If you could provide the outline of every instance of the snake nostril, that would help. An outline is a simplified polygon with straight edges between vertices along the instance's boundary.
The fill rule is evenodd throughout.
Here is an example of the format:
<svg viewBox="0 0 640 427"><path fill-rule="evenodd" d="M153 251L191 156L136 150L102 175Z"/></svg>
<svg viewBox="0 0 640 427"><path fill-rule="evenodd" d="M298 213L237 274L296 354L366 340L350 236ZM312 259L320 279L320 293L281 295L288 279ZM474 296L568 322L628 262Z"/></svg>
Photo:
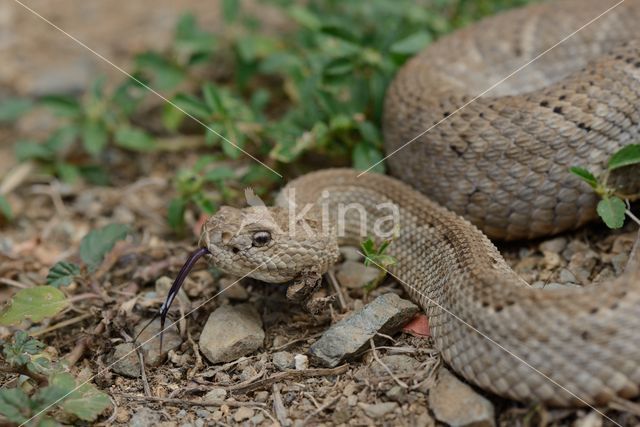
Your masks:
<svg viewBox="0 0 640 427"><path fill-rule="evenodd" d="M237 254L240 251L239 248L235 247L232 247L232 252L233 254Z"/></svg>

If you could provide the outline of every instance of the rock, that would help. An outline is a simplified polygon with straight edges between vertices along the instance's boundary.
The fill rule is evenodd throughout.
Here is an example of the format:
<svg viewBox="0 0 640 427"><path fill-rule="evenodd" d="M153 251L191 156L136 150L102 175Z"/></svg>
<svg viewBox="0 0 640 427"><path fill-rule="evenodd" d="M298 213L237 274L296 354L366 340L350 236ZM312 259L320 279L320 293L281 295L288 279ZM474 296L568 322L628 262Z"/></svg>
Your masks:
<svg viewBox="0 0 640 427"><path fill-rule="evenodd" d="M403 403L408 400L407 399L407 393L406 389L398 385L395 385L384 394L391 400L401 403Z"/></svg>
<svg viewBox="0 0 640 427"><path fill-rule="evenodd" d="M254 413L253 409L252 409L248 407L239 407L235 412L234 416L234 420L237 422L241 422L250 418L253 417Z"/></svg>
<svg viewBox="0 0 640 427"><path fill-rule="evenodd" d="M414 372L419 369L420 363L418 360L406 355L399 354L397 355L388 355L384 356L380 359L394 374L398 375L409 374ZM381 364L373 361L370 368L374 376L388 376L388 373Z"/></svg>
<svg viewBox="0 0 640 427"><path fill-rule="evenodd" d="M295 363L294 356L290 353L285 351L281 351L273 354L272 359L275 366L279 369L283 371L289 369L294 369Z"/></svg>
<svg viewBox="0 0 640 427"><path fill-rule="evenodd" d="M308 359L309 358L305 355L300 354L296 354L294 358L295 365L295 369L298 370L304 370L308 369L309 364Z"/></svg>
<svg viewBox="0 0 640 427"><path fill-rule="evenodd" d="M131 418L129 425L131 427L148 427L155 426L160 423L161 419L160 412L156 411L149 408L142 407L136 411L136 412Z"/></svg>
<svg viewBox="0 0 640 427"><path fill-rule="evenodd" d="M211 363L229 362L253 352L262 347L265 337L260 316L252 305L245 304L234 306L226 305L218 308L210 315L202 331L199 343L201 351Z"/></svg>
<svg viewBox="0 0 640 427"><path fill-rule="evenodd" d="M363 409L366 415L374 419L381 418L387 414L393 412L399 405L395 402L384 402L380 403L374 404L359 403L358 406Z"/></svg>
<svg viewBox="0 0 640 427"><path fill-rule="evenodd" d="M404 300L391 292L378 297L373 301L347 318L343 319L332 326L309 348L309 353L314 361L322 366L331 367L338 366L344 359L356 355L365 348L369 346L369 340L379 333L390 335L397 331L419 311L418 307L410 301Z"/></svg>
<svg viewBox="0 0 640 427"><path fill-rule="evenodd" d="M574 274L569 270L565 268L560 271L559 279L561 283L576 283L576 278Z"/></svg>
<svg viewBox="0 0 640 427"><path fill-rule="evenodd" d="M353 289L361 288L371 281L377 278L379 271L377 268L371 266L367 267L362 263L348 260L339 266L338 270L336 273L336 277L340 284L346 288Z"/></svg>
<svg viewBox="0 0 640 427"><path fill-rule="evenodd" d="M619 253L621 254L614 255L611 259L611 263L614 269L615 275L617 276L621 275L624 271L628 262L629 256L628 254L624 253Z"/></svg>
<svg viewBox="0 0 640 427"><path fill-rule="evenodd" d="M437 420L454 427L472 426L475 427L491 427L495 426L495 422L494 409L492 403L485 398L476 393L471 387L461 381L445 368L441 368L438 372L438 377L434 386L430 389L428 399L429 405L433 412Z"/></svg>
<svg viewBox="0 0 640 427"><path fill-rule="evenodd" d="M592 411L581 418L578 419L574 422L573 427L603 427L603 419L601 415L596 411Z"/></svg>
<svg viewBox="0 0 640 427"><path fill-rule="evenodd" d="M139 360L137 354L134 350L135 346L131 343L123 343L116 346L113 354L111 357L112 370L121 375L133 378L137 378L140 377L140 369Z"/></svg>
<svg viewBox="0 0 640 427"><path fill-rule="evenodd" d="M217 402L225 399L227 395L227 391L225 389L221 388L215 388L207 392L203 398L203 401Z"/></svg>
<svg viewBox="0 0 640 427"><path fill-rule="evenodd" d="M542 242L539 246L540 252L550 252L555 254L559 254L566 248L567 244L567 239L563 237L558 237L553 239Z"/></svg>
<svg viewBox="0 0 640 427"><path fill-rule="evenodd" d="M341 246L339 249L341 256L347 261L362 261L363 257L361 253L361 249L356 247L348 246Z"/></svg>
<svg viewBox="0 0 640 427"><path fill-rule="evenodd" d="M157 366L162 360L162 356L160 353L160 340L159 333L161 329L160 324L160 320L156 318L143 332L142 330L146 325L148 321L146 320L138 324L134 329L136 337L140 333L137 339L137 343L145 343L142 347L146 366ZM163 334L163 354L165 354L170 350L178 348L181 344L182 340L177 331L177 325L170 326L173 322L167 320L165 327L166 329Z"/></svg>
<svg viewBox="0 0 640 427"><path fill-rule="evenodd" d="M235 278L225 277L220 279L219 284L219 289L222 293L222 297L223 296L231 300L238 301L245 301L249 299L249 294L242 284Z"/></svg>
<svg viewBox="0 0 640 427"><path fill-rule="evenodd" d="M269 392L265 391L257 391L254 396L254 400L258 402L265 402L268 400L269 396Z"/></svg>

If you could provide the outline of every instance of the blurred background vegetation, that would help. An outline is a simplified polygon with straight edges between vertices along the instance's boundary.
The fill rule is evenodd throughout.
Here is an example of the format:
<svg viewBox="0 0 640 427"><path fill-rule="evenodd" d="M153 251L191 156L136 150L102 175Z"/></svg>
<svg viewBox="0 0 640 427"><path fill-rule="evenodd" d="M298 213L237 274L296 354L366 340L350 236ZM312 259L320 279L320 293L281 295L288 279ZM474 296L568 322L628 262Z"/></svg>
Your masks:
<svg viewBox="0 0 640 427"><path fill-rule="evenodd" d="M237 182L237 189L250 184L261 195L278 185L279 177L241 152L246 151L286 177L324 166L352 166L363 170L382 158L381 116L385 89L400 65L441 35L503 9L524 4L528 0L374 0L360 1L314 0L306 2L286 0L264 0L289 18L291 25L281 32L265 31L260 21L244 10L242 1L223 0L220 5L225 27L215 33L199 26L195 16L184 14L175 27L172 44L162 51L150 50L136 55L129 69L133 78L126 78L117 85L106 84L99 76L81 96L47 95L35 99L10 98L0 103L0 122L9 124L32 108L48 108L58 117L56 129L42 140L19 140L15 145L16 158L37 163L41 171L71 183L83 181L91 185L111 185L120 170L112 161L114 150L128 152L127 156L144 156L152 152L177 152L195 145L202 153L195 165L176 171L173 179L176 195L168 205L168 222L177 231L183 227L185 209L211 214L219 204L240 194L230 182ZM0 209L9 217L10 208L0 195ZM211 196L207 189L216 188L216 196ZM383 162L375 170L385 171ZM172 102L163 102L158 93Z"/></svg>

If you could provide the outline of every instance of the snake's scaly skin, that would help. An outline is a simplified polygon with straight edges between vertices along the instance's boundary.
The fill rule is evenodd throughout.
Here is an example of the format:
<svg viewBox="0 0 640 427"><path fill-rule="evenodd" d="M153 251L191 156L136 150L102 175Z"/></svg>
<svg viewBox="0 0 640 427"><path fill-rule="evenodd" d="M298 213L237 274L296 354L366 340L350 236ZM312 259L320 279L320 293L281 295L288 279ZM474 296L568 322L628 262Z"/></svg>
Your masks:
<svg viewBox="0 0 640 427"><path fill-rule="evenodd" d="M389 222L375 230L376 220L389 216L385 203L400 207L397 234L388 251L398 262L390 270L429 315L432 336L445 361L460 375L480 387L507 398L566 406L603 404L617 397L630 398L640 394L640 267L613 281L596 287L561 289L532 289L510 269L489 239L473 225L451 211L461 213L491 236L508 239L532 237L576 227L593 217L596 198L590 188L568 173L569 166L580 165L603 171L610 154L625 144L637 142L640 131L640 45L632 39L640 34L640 0L627 1L501 85L390 158L391 172L406 182L371 173L359 178L352 170L327 170L306 175L289 183L278 200L282 208L225 209L208 220L202 237L214 263L224 271L275 282L294 279L303 271L323 272L336 260L338 243L359 243L364 236L389 229ZM576 0L548 3L500 15L440 40L407 64L399 74L387 94L385 131L388 154L483 90L612 5L612 1ZM635 192L640 186L637 169L610 177L623 191ZM315 206L298 220L287 210L287 200L294 201L298 213L310 202ZM262 230L271 234L270 242L256 245L252 239ZM366 222L356 208L356 204L366 208ZM430 195L431 200L410 186ZM307 219L311 230L303 229Z"/></svg>
<svg viewBox="0 0 640 427"><path fill-rule="evenodd" d="M594 218L598 198L590 188L566 171L570 166L585 166L598 173L602 172L610 155L623 146L640 140L640 0L627 0L559 45L389 158L391 173L477 225L490 237L504 239L532 238L575 228ZM618 2L612 0L572 0L559 2L553 1L512 11L490 18L443 38L409 61L397 75L386 96L384 128L387 155L391 153L590 21ZM626 186L640 188L640 174L636 172L618 179Z"/></svg>

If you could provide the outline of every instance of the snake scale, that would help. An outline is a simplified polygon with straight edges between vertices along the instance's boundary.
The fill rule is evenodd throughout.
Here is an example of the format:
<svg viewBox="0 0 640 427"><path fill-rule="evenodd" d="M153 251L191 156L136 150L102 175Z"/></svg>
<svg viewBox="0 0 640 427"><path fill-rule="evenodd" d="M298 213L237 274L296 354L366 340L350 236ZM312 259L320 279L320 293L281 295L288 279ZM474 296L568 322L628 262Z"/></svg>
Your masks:
<svg viewBox="0 0 640 427"><path fill-rule="evenodd" d="M589 187L567 172L570 166L581 165L604 171L608 157L619 148L640 139L640 5L639 0L626 0L476 100L472 98L532 59L616 3L602 0L571 0L533 5L492 17L438 40L403 66L387 92L384 120L385 143L388 154L403 146L387 160L394 178L371 173L359 177L354 170L332 169L307 174L290 182L279 196L280 207L223 208L205 223L202 242L213 263L225 272L273 282L296 280L304 272L323 273L337 260L339 244L359 244L363 235L376 234L371 224L389 214L379 206L387 202L399 207L389 254L398 260L389 270L428 314L433 342L447 364L468 381L495 394L520 401L563 406L602 405L618 397L629 398L640 395L640 267L600 286L559 289L533 289L512 271L487 236L506 240L539 237L578 227L593 218L597 199ZM629 168L610 179L622 191L638 193L640 186L637 169ZM337 232L340 207L356 205L363 207L367 221L358 210L343 211L343 232ZM402 145L445 117L444 121L407 146Z"/></svg>

